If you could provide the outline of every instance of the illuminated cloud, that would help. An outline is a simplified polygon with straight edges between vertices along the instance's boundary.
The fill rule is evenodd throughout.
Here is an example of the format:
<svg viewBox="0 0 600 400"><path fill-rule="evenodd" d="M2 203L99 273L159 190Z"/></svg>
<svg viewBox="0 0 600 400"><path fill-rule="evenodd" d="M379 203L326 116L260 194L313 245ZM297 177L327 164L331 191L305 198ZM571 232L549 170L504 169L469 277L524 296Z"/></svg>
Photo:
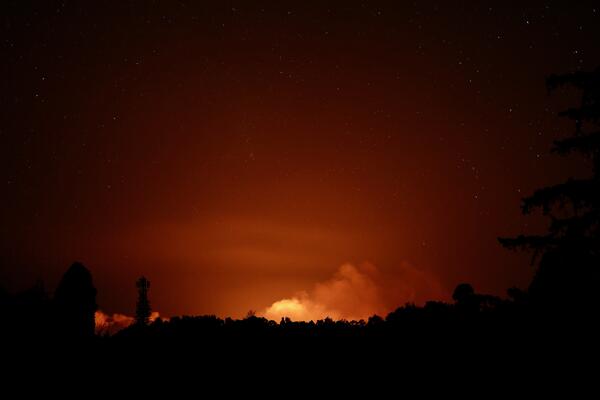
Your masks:
<svg viewBox="0 0 600 400"><path fill-rule="evenodd" d="M305 292L302 292L291 298L280 300L274 303L263 312L263 315L267 318L273 320L279 320L283 317L288 317L293 320L300 321L304 321L321 319L330 316L333 318L337 318L337 312L324 308L324 306L313 302Z"/></svg>
<svg viewBox="0 0 600 400"><path fill-rule="evenodd" d="M419 303L426 300L444 298L444 292L437 278L431 274L416 268L408 263L403 263L393 274L398 277L392 280L383 278L375 266L367 262L357 267L351 264L345 264L340 267L331 279L324 282L317 283L310 293L301 292L290 298L286 298L275 302L261 313L267 318L278 321L283 317L288 317L293 320L316 320L326 318L356 320L365 319L374 314L384 315L398 306L408 302Z"/></svg>
<svg viewBox="0 0 600 400"><path fill-rule="evenodd" d="M111 335L133 324L135 320L133 317L122 314L116 313L109 315L99 310L95 314L95 328L96 334L101 334L99 335L107 334ZM150 322L152 322L161 316L157 311L151 313ZM160 317L164 320L166 318Z"/></svg>

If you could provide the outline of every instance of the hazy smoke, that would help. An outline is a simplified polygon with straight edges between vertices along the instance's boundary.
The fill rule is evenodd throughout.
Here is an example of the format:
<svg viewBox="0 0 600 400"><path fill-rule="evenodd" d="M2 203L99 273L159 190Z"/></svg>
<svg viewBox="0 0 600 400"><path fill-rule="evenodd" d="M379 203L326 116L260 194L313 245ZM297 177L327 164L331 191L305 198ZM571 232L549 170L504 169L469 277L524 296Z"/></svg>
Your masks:
<svg viewBox="0 0 600 400"><path fill-rule="evenodd" d="M95 328L96 334L107 334L111 335L133 324L135 320L133 317L117 313L109 315L99 310L95 314ZM152 312L150 318L151 322L160 317L159 312Z"/></svg>
<svg viewBox="0 0 600 400"><path fill-rule="evenodd" d="M444 292L437 278L431 274L416 268L408 263L403 263L394 272L394 279L382 276L374 265L366 263L358 267L350 264L343 264L331 279L321 283L317 283L311 292L301 292L292 297L277 301L261 313L267 318L278 321L283 317L288 317L293 320L316 320L326 318L355 320L366 319L374 314L385 315L396 307L408 302L421 303L427 300L440 299L444 297Z"/></svg>

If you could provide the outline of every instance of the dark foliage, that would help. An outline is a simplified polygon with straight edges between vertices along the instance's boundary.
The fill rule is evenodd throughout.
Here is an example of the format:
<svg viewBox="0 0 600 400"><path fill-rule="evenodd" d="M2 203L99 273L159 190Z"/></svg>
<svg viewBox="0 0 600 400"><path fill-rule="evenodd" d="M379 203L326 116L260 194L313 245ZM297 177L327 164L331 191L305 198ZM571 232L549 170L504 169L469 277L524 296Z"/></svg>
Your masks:
<svg viewBox="0 0 600 400"><path fill-rule="evenodd" d="M580 154L592 164L591 176L584 178L572 178L563 183L537 190L529 197L523 199L522 210L525 215L538 209L551 220L546 234L528 236L522 235L515 238L499 238L501 244L508 248L534 251L534 261L539 260L536 273L527 293L531 305L552 317L582 314L588 317L596 314L600 301L598 290L600 283L600 108L600 68L592 72L579 72L572 74L550 76L547 81L548 89L553 90L564 85L576 87L582 94L580 106L559 113L575 122L575 131L572 136L555 142L553 151L560 155Z"/></svg>

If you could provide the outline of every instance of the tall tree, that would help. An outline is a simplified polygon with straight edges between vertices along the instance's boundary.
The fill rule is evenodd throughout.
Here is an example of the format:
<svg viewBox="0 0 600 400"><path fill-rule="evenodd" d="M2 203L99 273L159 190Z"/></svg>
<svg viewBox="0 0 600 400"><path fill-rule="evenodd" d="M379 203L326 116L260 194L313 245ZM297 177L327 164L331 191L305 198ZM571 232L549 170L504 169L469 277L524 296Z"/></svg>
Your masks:
<svg viewBox="0 0 600 400"><path fill-rule="evenodd" d="M57 331L62 334L69 337L89 337L94 335L95 325L95 313L97 309L96 298L97 291L93 285L92 276L88 269L81 263L75 262L71 266L64 274L56 289L54 297L54 305L56 316Z"/></svg>
<svg viewBox="0 0 600 400"><path fill-rule="evenodd" d="M581 103L576 107L570 108L558 114L573 121L575 128L574 134L564 139L555 141L552 151L563 156L576 153L584 157L590 162L592 171L588 177L580 178L570 178L565 182L536 190L533 194L522 201L522 210L525 215L537 209L550 219L547 233L540 235L523 235L513 238L499 238L500 243L507 248L529 250L534 252L534 261L539 260L536 272L528 291L531 303L543 307L549 307L556 312L566 308L570 310L587 310L600 304L598 293L600 281L600 76L600 67L594 71L551 76L546 80L549 91L568 84L581 92Z"/></svg>
<svg viewBox="0 0 600 400"><path fill-rule="evenodd" d="M136 324L142 326L148 325L150 319L151 313L151 308L150 303L148 297L148 293L150 286L150 282L143 276L137 280L136 285L138 289L138 300L136 306Z"/></svg>

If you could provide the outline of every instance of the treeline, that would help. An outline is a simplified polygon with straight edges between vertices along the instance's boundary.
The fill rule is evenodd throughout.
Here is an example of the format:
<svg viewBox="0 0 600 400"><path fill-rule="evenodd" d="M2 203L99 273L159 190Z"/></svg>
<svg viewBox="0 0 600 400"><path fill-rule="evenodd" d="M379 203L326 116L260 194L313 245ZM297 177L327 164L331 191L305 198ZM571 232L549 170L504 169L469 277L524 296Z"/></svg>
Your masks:
<svg viewBox="0 0 600 400"><path fill-rule="evenodd" d="M150 321L151 308L148 297L149 281L142 276L136 283L139 293L135 318L133 323L112 335L100 330L95 333L94 316L96 309L96 293L90 272L80 263L74 263L67 271L61 280L52 299L39 283L28 290L12 295L5 292L0 293L0 311L3 316L4 326L1 331L3 336L15 339L44 339L93 340L123 344L141 341L182 343L199 341L224 342L231 340L301 340L326 339L396 338L403 335L416 337L433 336L472 338L482 336L510 335L519 332L532 331L550 324L568 325L571 330L576 325L591 325L596 320L595 315L589 315L586 307L571 308L568 313L558 314L556 308L549 311L527 292L515 288L508 290L508 298L476 293L470 284L459 284L454 291L451 303L430 301L421 306L407 303L385 316L374 315L366 320L335 320L328 318L315 321L294 321L288 318L275 321L258 316L251 312L244 319L220 318L213 315L201 316L175 316L167 320L159 317Z"/></svg>

